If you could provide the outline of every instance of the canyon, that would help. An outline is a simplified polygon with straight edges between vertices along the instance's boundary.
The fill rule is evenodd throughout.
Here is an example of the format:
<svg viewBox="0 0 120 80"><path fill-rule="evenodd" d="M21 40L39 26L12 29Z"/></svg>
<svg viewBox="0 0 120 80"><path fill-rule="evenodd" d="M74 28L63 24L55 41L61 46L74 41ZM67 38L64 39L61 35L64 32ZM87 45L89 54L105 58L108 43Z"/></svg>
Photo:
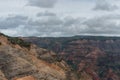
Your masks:
<svg viewBox="0 0 120 80"><path fill-rule="evenodd" d="M44 37L46 38L38 37L11 37L0 33L0 80L120 80L120 38L118 37L113 37L93 36L83 36L63 37L58 37L60 38L54 37Z"/></svg>
<svg viewBox="0 0 120 80"><path fill-rule="evenodd" d="M78 79L81 80L120 80L120 38L118 37L113 37L95 36L74 36L72 37L57 37L59 38L51 37L42 37L44 38L35 37L23 38L23 40L28 41L35 44L40 47L50 50L56 53L61 59L62 60L66 61L68 65L70 65L78 76Z"/></svg>

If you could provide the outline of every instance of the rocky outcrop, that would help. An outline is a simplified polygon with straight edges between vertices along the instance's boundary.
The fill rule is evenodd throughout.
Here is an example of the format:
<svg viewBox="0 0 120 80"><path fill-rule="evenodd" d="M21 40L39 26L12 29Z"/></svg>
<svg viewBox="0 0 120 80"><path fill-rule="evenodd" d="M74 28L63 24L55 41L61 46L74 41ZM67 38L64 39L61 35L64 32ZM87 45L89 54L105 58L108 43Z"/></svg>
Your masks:
<svg viewBox="0 0 120 80"><path fill-rule="evenodd" d="M37 80L32 76L24 76L26 77L19 78L15 78L12 80Z"/></svg>
<svg viewBox="0 0 120 80"><path fill-rule="evenodd" d="M30 43L25 42L22 40L18 38L14 38L6 36L2 34L0 34L0 67L0 80L67 80L67 73L71 74L71 68L67 65L65 61L61 60L59 60L55 53L54 53L51 51L45 49L39 48L36 46ZM74 76L70 77L68 77L72 80L73 80Z"/></svg>
<svg viewBox="0 0 120 80"><path fill-rule="evenodd" d="M7 80L5 77L5 76L1 70L0 71L0 80Z"/></svg>

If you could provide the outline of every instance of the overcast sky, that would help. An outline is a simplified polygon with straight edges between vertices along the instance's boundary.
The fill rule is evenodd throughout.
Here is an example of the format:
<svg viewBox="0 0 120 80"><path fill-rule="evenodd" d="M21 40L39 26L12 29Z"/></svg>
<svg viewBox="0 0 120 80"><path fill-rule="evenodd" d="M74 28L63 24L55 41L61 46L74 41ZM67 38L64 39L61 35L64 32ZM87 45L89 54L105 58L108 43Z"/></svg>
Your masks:
<svg viewBox="0 0 120 80"><path fill-rule="evenodd" d="M70 36L77 35L95 35L114 36L120 36L120 0L0 0L0 32L1 32L10 36L36 36L47 37L45 36L52 37Z"/></svg>

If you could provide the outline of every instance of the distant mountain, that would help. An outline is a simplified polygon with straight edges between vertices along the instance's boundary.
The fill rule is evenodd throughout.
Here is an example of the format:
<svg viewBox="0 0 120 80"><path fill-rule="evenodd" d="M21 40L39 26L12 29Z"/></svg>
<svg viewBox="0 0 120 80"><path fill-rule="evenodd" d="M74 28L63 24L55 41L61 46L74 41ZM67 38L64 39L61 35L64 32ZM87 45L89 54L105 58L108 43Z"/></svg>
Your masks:
<svg viewBox="0 0 120 80"><path fill-rule="evenodd" d="M40 47L50 50L51 50L57 53L57 55L67 62L76 72L78 74L79 80L120 80L120 37L113 37L95 36L75 36L71 37L56 37L58 38L52 37L54 38L50 37L34 37L22 38L23 40L34 43L35 44Z"/></svg>

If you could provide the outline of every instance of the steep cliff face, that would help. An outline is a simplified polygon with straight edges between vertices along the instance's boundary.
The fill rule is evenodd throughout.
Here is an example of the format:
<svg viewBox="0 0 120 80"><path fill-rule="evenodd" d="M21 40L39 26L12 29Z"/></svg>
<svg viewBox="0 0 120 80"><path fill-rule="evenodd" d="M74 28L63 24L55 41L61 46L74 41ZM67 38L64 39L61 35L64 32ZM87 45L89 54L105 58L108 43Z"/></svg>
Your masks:
<svg viewBox="0 0 120 80"><path fill-rule="evenodd" d="M68 74L66 73L73 74L71 68L67 65L65 61L61 60L58 59L56 55L56 54L51 51L49 51L45 49L39 48L36 46L30 43L25 42L22 40L18 38L14 38L6 36L2 34L0 34L0 80L68 80ZM69 80L74 80L71 78L75 78L77 77L75 76L71 76ZM76 80L78 79L74 79Z"/></svg>
<svg viewBox="0 0 120 80"><path fill-rule="evenodd" d="M61 58L63 58L67 63L73 67L76 72L77 70L78 75L80 80L120 80L120 38L118 37L105 37L87 36L75 36L77 37L59 38L23 38L24 40L29 41L33 43L34 43L39 46L53 51L58 53Z"/></svg>

